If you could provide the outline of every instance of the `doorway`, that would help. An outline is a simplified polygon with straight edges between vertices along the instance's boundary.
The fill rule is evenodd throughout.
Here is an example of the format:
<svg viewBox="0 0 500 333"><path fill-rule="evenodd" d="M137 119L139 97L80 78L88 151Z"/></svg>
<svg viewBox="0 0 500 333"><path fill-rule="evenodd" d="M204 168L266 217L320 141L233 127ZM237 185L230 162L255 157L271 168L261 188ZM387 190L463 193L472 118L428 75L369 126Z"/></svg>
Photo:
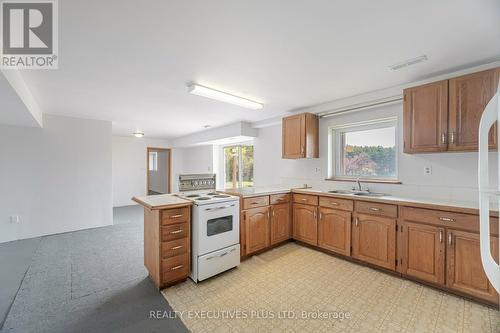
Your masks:
<svg viewBox="0 0 500 333"><path fill-rule="evenodd" d="M147 147L147 195L153 195L166 194L171 192L171 186L170 182L171 176L171 149L167 148L159 148Z"/></svg>

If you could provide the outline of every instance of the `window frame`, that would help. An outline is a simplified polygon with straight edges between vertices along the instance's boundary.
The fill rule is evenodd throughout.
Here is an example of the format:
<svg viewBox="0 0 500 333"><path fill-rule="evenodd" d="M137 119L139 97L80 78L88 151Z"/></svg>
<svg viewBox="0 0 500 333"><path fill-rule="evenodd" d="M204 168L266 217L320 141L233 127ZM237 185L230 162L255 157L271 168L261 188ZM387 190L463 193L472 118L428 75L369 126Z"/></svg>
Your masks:
<svg viewBox="0 0 500 333"><path fill-rule="evenodd" d="M238 156L239 154L238 162L239 160L238 167L238 172L239 178L237 182L238 189L243 187L243 179L242 181L243 173L243 164L242 162L243 158L241 152L241 146L252 146L254 150L254 157L255 159L255 146L253 141L247 141L245 142L241 142L222 145L221 148L222 178L222 184L223 188L226 188L226 167L225 154L224 150L227 148L238 148L239 151ZM255 161L254 159L253 167L253 172L255 172ZM252 181L252 187L255 185Z"/></svg>
<svg viewBox="0 0 500 333"><path fill-rule="evenodd" d="M149 161L148 166L149 164L149 169L148 171L154 172L158 171L158 152L156 151L149 151L148 154Z"/></svg>
<svg viewBox="0 0 500 333"><path fill-rule="evenodd" d="M352 181L359 179L366 182L397 183L401 183L399 180L399 135L398 117L387 117L389 118L384 118L360 122L331 126L328 129L328 176L327 180ZM383 128L387 128L390 127L395 127L395 173L396 173L394 177L373 177L369 176L355 177L347 176L342 174L343 148L343 143L344 133L367 130L371 130Z"/></svg>

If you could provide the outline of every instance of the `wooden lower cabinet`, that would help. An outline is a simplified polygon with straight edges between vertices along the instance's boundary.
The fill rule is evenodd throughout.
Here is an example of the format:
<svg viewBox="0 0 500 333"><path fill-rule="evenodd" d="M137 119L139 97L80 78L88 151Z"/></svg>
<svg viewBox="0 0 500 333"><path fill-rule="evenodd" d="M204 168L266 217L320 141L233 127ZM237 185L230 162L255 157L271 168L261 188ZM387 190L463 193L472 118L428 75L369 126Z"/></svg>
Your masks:
<svg viewBox="0 0 500 333"><path fill-rule="evenodd" d="M352 256L357 259L391 270L395 270L396 264L396 220L391 218L361 214L356 214L355 221L352 231Z"/></svg>
<svg viewBox="0 0 500 333"><path fill-rule="evenodd" d="M301 204L294 204L293 211L293 238L300 241L313 245L318 245L318 233L317 212L317 208L316 206Z"/></svg>
<svg viewBox="0 0 500 333"><path fill-rule="evenodd" d="M270 245L270 240L269 235L270 211L268 206L262 207L249 209L244 212L245 227L246 247L246 255L256 252L265 248Z"/></svg>
<svg viewBox="0 0 500 333"><path fill-rule="evenodd" d="M474 233L448 229L447 234L447 253L446 257L447 265L447 275L446 284L448 287L456 290L493 303L499 303L499 296L489 282L483 270L480 254L480 247L479 234ZM492 254L498 263L498 254L499 238L491 236L491 243Z"/></svg>
<svg viewBox="0 0 500 333"><path fill-rule="evenodd" d="M350 255L351 241L351 212L321 207L319 209L318 232L318 246L325 249L344 255L348 256Z"/></svg>
<svg viewBox="0 0 500 333"><path fill-rule="evenodd" d="M290 208L290 206L287 202L283 204L275 204L270 207L271 211L270 236L270 241L271 245L273 245L291 238Z"/></svg>
<svg viewBox="0 0 500 333"><path fill-rule="evenodd" d="M445 278L445 229L440 227L433 226L415 223L404 222L400 224L402 229L401 236L402 245L401 270L403 274L434 283L444 284Z"/></svg>

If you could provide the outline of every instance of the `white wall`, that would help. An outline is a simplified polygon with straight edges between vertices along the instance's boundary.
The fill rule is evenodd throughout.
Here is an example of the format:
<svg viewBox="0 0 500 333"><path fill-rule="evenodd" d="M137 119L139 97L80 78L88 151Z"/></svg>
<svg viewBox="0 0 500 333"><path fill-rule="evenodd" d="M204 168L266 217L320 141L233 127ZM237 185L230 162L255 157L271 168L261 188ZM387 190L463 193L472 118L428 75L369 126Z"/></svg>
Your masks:
<svg viewBox="0 0 500 333"><path fill-rule="evenodd" d="M165 140L129 137L112 136L112 157L113 201L113 207L132 205L136 203L130 199L134 196L146 195L147 170L147 147L165 148L169 148L169 142ZM176 159L175 151L172 154L172 163L175 163ZM175 191L174 186L171 191Z"/></svg>
<svg viewBox="0 0 500 333"><path fill-rule="evenodd" d="M36 128L0 125L0 242L108 225L112 224L111 143L111 122L88 120L48 115L43 115L44 128ZM20 215L20 223L10 223L10 215Z"/></svg>
<svg viewBox="0 0 500 333"><path fill-rule="evenodd" d="M287 160L281 159L281 125L261 128L258 136L255 140L255 186L279 184L286 184L296 186L306 183L318 187L327 189L338 188L350 188L353 183L327 181L323 180L327 177L328 158L327 135L329 126L344 124L398 115L399 139L398 165L399 177L403 185L367 184L372 190L397 195L464 201L477 201L477 153L454 153L420 154L409 155L403 153L402 113L402 105L398 104L320 120L320 159ZM491 168L496 168L497 153L490 153ZM432 175L424 175L424 166L432 166ZM497 182L495 177L491 182Z"/></svg>

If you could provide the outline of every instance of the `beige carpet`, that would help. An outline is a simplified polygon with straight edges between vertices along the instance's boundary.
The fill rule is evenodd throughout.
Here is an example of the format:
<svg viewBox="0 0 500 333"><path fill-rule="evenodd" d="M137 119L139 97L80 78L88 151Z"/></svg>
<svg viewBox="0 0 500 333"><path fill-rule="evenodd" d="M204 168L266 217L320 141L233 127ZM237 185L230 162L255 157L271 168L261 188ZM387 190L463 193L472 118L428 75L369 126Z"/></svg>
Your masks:
<svg viewBox="0 0 500 333"><path fill-rule="evenodd" d="M399 278L291 243L245 261L237 268L196 285L190 280L162 291L164 296L191 332L403 332L500 332L500 312L496 310Z"/></svg>

